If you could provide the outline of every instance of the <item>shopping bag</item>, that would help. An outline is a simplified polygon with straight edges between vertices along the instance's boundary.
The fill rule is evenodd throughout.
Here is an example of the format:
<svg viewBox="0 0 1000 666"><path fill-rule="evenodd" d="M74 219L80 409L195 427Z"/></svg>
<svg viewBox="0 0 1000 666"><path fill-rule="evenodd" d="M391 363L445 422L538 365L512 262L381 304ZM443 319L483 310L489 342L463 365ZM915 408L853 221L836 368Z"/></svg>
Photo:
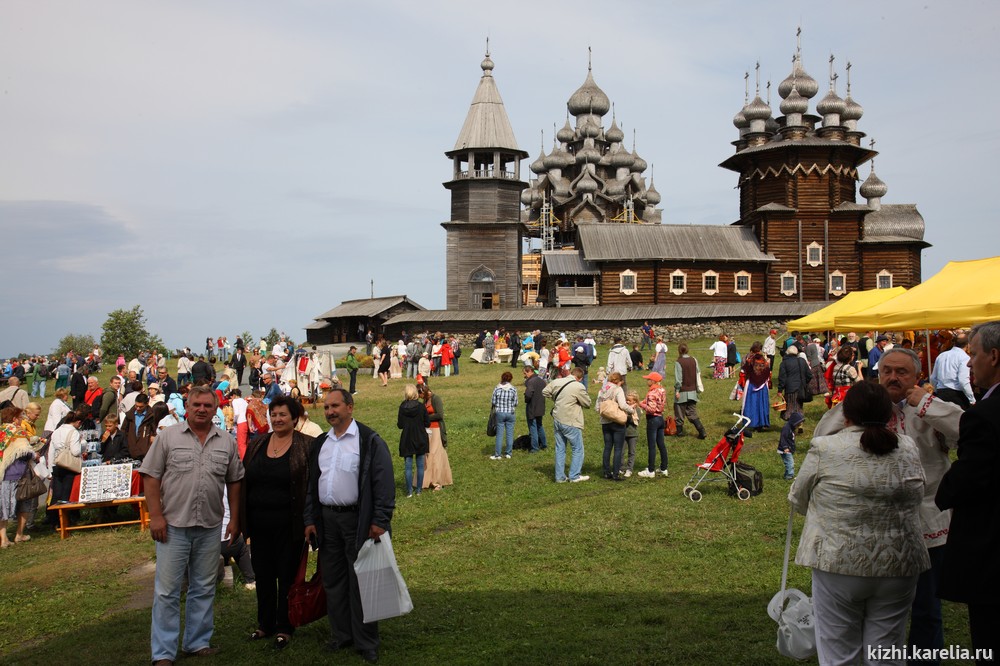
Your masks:
<svg viewBox="0 0 1000 666"><path fill-rule="evenodd" d="M495 437L497 432L497 420L495 408L494 406L491 406L490 414L489 415L486 430L486 434L491 437Z"/></svg>
<svg viewBox="0 0 1000 666"><path fill-rule="evenodd" d="M777 592L768 605L768 615L778 623L777 640L777 650L784 656L804 661L816 654L816 645L813 606L810 598L798 589L792 588Z"/></svg>
<svg viewBox="0 0 1000 666"><path fill-rule="evenodd" d="M318 558L316 571L310 580L305 580L309 552L308 545L303 545L301 561L294 580L288 591L288 614L290 623L295 627L303 626L327 615L327 598L323 585Z"/></svg>
<svg viewBox="0 0 1000 666"><path fill-rule="evenodd" d="M793 525L794 507L790 507L786 536L783 567L780 589L769 602L767 608L768 615L778 623L776 647L781 655L799 660L807 659L816 654L815 626L812 601L806 594L795 588L786 589Z"/></svg>
<svg viewBox="0 0 1000 666"><path fill-rule="evenodd" d="M364 623L367 623L407 614L414 608L405 583L399 571L394 554L389 533L385 532L377 543L372 539L366 540L359 552L354 565L362 602Z"/></svg>

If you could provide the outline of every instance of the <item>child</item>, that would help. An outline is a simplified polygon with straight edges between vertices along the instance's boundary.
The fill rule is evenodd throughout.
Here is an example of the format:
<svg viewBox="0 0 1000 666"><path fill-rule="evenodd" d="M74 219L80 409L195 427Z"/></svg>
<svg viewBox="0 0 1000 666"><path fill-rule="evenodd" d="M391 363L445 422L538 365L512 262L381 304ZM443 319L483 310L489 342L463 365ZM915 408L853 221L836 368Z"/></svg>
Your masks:
<svg viewBox="0 0 1000 666"><path fill-rule="evenodd" d="M606 383L607 379L607 374L604 366L600 367L595 380L594 379L594 383L602 386Z"/></svg>
<svg viewBox="0 0 1000 666"><path fill-rule="evenodd" d="M794 478L795 473L793 456L796 446L795 441L796 435L796 431L801 431L800 427L805 417L799 412L793 412L789 417L789 419L782 429L779 440L778 448L778 452L782 458L785 467L784 480L790 480Z"/></svg>
<svg viewBox="0 0 1000 666"><path fill-rule="evenodd" d="M627 448L627 461L623 475L626 479L632 475L635 458L638 430L637 426L640 411L638 406L639 400L637 393L634 391L629 391L626 395L626 402L636 410L636 413L628 416L626 423L625 436L625 440ZM605 369L601 367L601 375Z"/></svg>

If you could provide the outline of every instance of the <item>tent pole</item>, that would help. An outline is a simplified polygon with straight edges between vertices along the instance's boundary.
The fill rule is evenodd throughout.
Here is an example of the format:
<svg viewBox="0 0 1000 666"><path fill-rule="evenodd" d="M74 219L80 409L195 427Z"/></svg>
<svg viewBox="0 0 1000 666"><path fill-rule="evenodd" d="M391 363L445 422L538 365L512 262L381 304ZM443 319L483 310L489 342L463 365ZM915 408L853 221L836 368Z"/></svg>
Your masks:
<svg viewBox="0 0 1000 666"><path fill-rule="evenodd" d="M925 338L927 362L928 374L928 380L929 382L932 372L930 345L931 343L929 335L929 329L925 329Z"/></svg>

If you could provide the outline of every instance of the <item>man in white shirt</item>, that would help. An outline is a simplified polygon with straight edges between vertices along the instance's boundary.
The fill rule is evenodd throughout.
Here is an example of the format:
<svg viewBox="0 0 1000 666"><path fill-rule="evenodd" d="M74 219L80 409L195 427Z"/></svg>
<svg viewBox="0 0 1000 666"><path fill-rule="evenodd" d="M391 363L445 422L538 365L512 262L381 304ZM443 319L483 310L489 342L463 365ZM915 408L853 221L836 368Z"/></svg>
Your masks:
<svg viewBox="0 0 1000 666"><path fill-rule="evenodd" d="M376 539L389 530L395 503L395 488L391 455L387 445L377 433L353 419L354 397L344 388L333 388L324 401L324 414L331 427L328 433L313 440L310 453L309 480L304 511L305 537L320 549L323 584L327 595L328 613L332 636L328 649L338 650L353 646L366 662L378 661L379 638L377 622L365 623L359 587L354 564L361 546L369 539Z"/></svg>

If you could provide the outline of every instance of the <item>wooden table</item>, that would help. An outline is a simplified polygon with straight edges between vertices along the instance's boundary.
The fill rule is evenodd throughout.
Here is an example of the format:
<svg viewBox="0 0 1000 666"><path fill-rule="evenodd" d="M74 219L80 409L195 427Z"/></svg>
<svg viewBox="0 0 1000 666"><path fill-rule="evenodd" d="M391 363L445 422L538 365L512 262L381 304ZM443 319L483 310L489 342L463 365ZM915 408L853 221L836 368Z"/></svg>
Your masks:
<svg viewBox="0 0 1000 666"><path fill-rule="evenodd" d="M58 511L59 517L59 525L58 529L61 539L67 538L69 531L121 525L139 525L142 532L147 530L149 523L149 515L144 496L125 498L108 501L81 503L62 503L54 504L48 507L48 511ZM116 507L122 505L137 505L139 513L138 519L106 523L98 523L82 525L70 526L68 520L67 511L88 508Z"/></svg>

